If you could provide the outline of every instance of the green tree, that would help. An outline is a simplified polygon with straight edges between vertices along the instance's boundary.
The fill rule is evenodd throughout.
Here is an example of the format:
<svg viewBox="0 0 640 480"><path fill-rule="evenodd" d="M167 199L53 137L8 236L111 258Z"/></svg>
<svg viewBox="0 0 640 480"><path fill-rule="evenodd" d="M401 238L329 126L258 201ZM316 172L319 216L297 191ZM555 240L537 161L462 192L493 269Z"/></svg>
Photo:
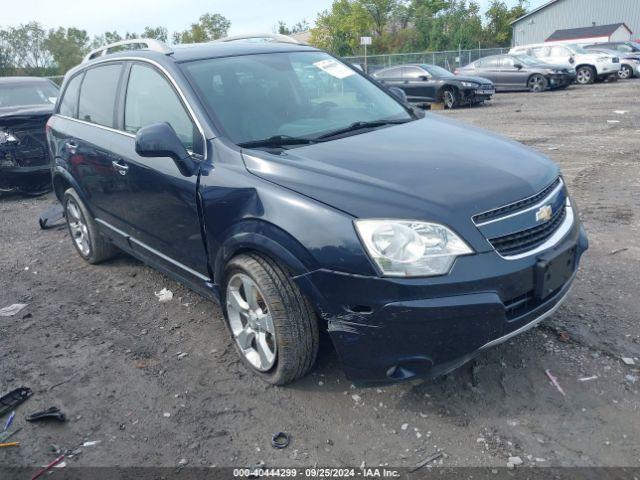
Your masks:
<svg viewBox="0 0 640 480"><path fill-rule="evenodd" d="M511 22L522 16L527 12L528 2L525 0L518 0L517 4L509 9L504 0L492 0L490 5L485 15L487 22L485 30L485 36L487 43L498 46L508 46L511 44L512 32Z"/></svg>
<svg viewBox="0 0 640 480"><path fill-rule="evenodd" d="M380 36L384 34L392 19L392 15L396 10L399 4L398 0L356 0L366 12L367 12L371 19L374 34Z"/></svg>
<svg viewBox="0 0 640 480"><path fill-rule="evenodd" d="M279 34L288 35L294 34L302 32L308 31L310 28L309 24L305 18L290 27L283 21L279 20L274 30Z"/></svg>
<svg viewBox="0 0 640 480"><path fill-rule="evenodd" d="M189 29L181 32L174 32L173 37L174 43L194 43L205 42L221 38L226 36L231 24L229 20L220 14L214 14L208 13L200 16L198 23L193 23Z"/></svg>
<svg viewBox="0 0 640 480"><path fill-rule="evenodd" d="M30 23L14 27L10 27L5 31L3 42L13 58L15 68L19 69L29 74L36 74L40 73L51 66L52 60L51 54L46 47L47 33L43 27L37 22L30 22Z"/></svg>
<svg viewBox="0 0 640 480"><path fill-rule="evenodd" d="M89 51L89 37L86 31L71 27L67 29L60 26L57 30L50 30L46 40L45 45L52 57L57 69L57 74L63 74L70 69L81 62L84 56Z"/></svg>
<svg viewBox="0 0 640 480"><path fill-rule="evenodd" d="M144 38L149 38L158 40L164 42L168 42L168 32L167 28L161 26L155 27L151 27L147 26L143 31L142 36Z"/></svg>
<svg viewBox="0 0 640 480"><path fill-rule="evenodd" d="M315 27L311 29L311 36L310 43L341 56L351 55L358 52L360 48L360 37L371 35L372 25L371 17L359 2L347 0L334 0L330 10L326 10L318 14Z"/></svg>

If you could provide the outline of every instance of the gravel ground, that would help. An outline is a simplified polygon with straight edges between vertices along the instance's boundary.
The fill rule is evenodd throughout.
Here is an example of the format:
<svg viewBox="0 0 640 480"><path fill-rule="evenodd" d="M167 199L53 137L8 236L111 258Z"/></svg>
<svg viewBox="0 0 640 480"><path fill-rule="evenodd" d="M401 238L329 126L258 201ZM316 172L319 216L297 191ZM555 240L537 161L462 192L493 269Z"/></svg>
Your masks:
<svg viewBox="0 0 640 480"><path fill-rule="evenodd" d="M30 304L20 315L0 319L0 392L23 385L32 387L35 395L19 409L14 426L24 428L14 437L22 446L0 449L0 465L39 466L55 458L51 444L67 450L90 440L101 443L80 449L66 464L82 466L175 466L184 461L190 466L245 466L262 461L271 466L349 466L372 465L413 466L440 448L446 454L434 463L449 466L505 466L510 456L520 456L524 466L640 466L640 358L640 294L640 229L640 84L638 80L538 94L501 94L486 106L439 113L501 133L552 157L561 165L592 242L570 298L553 317L535 329L488 352L461 369L435 382L416 381L382 388L356 389L342 375L335 352L325 336L317 366L307 378L287 388L270 388L245 370L239 361L223 324L219 307L126 255L98 267L85 264L76 253L65 228L39 231L37 216L55 201L52 195L31 199L8 197L0 199L0 307L19 302ZM57 405L69 416L66 424L27 424L24 414ZM277 451L269 445L272 434L284 430L293 436L289 448ZM160 304L153 294L165 287L175 292L172 302ZM554 373L565 392L565 397L546 379L545 368ZM620 357L635 357L635 366L624 365Z"/></svg>

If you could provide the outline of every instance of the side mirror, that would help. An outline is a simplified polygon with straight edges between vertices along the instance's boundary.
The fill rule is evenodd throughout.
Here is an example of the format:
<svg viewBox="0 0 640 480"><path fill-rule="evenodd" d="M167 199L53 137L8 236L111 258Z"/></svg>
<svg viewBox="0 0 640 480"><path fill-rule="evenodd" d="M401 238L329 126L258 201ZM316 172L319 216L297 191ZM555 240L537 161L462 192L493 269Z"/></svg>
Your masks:
<svg viewBox="0 0 640 480"><path fill-rule="evenodd" d="M422 81L427 81L429 80L429 76L425 75L422 75L418 78Z"/></svg>
<svg viewBox="0 0 640 480"><path fill-rule="evenodd" d="M406 93L401 89L397 87L389 87L389 92L393 95L404 104L408 103Z"/></svg>
<svg viewBox="0 0 640 480"><path fill-rule="evenodd" d="M169 123L164 122L149 125L141 128L136 134L135 149L136 153L142 157L168 157L173 159L181 174L187 177L192 176L196 169L196 164L178 137L176 133Z"/></svg>
<svg viewBox="0 0 640 480"><path fill-rule="evenodd" d="M514 64L514 66L516 69L521 70L523 67L523 65L521 64Z"/></svg>

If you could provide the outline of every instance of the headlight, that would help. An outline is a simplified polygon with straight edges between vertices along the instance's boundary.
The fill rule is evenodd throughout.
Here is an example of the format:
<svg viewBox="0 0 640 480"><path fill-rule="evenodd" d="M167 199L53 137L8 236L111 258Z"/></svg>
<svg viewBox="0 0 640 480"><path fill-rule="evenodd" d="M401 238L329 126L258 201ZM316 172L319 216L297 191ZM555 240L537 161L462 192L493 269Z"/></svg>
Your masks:
<svg viewBox="0 0 640 480"><path fill-rule="evenodd" d="M461 83L463 87L470 88L476 88L480 86L480 84L472 82L470 82L462 81Z"/></svg>
<svg viewBox="0 0 640 480"><path fill-rule="evenodd" d="M385 276L406 277L430 276L447 274L455 260L458 256L474 253L470 247L450 229L442 225L431 223L407 220L355 220L356 229L368 253Z"/></svg>
<svg viewBox="0 0 640 480"><path fill-rule="evenodd" d="M0 144L12 143L16 143L19 141L18 140L15 136L8 132L1 129L0 130Z"/></svg>

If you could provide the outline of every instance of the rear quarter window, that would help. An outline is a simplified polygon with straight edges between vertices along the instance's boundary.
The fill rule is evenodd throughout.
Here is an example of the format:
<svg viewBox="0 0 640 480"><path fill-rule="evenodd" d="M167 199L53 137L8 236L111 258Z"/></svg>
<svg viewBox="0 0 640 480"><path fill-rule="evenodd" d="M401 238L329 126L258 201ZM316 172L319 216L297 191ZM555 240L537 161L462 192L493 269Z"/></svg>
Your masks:
<svg viewBox="0 0 640 480"><path fill-rule="evenodd" d="M79 109L78 118L81 120L105 126L114 127L114 113L116 102L116 97L122 64L110 64L108 65L95 67L86 71L81 88L79 100Z"/></svg>
<svg viewBox="0 0 640 480"><path fill-rule="evenodd" d="M72 78L67 85L63 94L60 104L58 113L62 115L74 118L77 118L77 107L80 88L84 74L81 73Z"/></svg>

